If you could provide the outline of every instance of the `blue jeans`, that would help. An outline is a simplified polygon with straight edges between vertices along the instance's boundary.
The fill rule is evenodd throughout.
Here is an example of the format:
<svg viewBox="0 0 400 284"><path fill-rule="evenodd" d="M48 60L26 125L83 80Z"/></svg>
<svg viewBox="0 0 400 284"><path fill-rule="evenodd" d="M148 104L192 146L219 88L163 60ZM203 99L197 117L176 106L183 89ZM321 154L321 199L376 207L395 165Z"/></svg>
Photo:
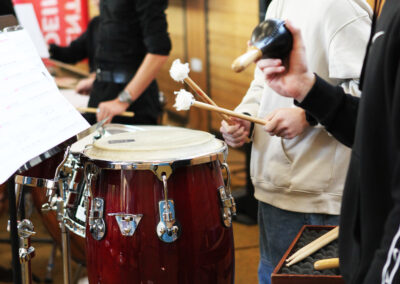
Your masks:
<svg viewBox="0 0 400 284"><path fill-rule="evenodd" d="M282 257L300 230L303 225L339 225L339 216L335 215L308 213L290 212L292 211L283 210L262 202L259 202L258 213L258 220L260 235L260 261L258 271L259 284L271 284L271 273Z"/></svg>

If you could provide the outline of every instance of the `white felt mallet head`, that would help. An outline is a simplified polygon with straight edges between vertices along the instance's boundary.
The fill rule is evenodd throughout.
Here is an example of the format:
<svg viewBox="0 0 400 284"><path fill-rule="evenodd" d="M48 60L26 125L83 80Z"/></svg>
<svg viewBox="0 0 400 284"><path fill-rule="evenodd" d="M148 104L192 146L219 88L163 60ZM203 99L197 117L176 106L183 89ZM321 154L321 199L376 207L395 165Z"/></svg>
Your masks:
<svg viewBox="0 0 400 284"><path fill-rule="evenodd" d="M190 63L184 63L186 64L181 63L180 59L175 59L177 60L174 60L169 71L170 75L174 80L179 82L183 82L185 78L187 78L190 71L189 64Z"/></svg>
<svg viewBox="0 0 400 284"><path fill-rule="evenodd" d="M191 106L195 100L192 94L189 92L183 89L182 89L179 91L174 93L176 96L175 104L172 106L175 107L178 111L185 110L189 110Z"/></svg>

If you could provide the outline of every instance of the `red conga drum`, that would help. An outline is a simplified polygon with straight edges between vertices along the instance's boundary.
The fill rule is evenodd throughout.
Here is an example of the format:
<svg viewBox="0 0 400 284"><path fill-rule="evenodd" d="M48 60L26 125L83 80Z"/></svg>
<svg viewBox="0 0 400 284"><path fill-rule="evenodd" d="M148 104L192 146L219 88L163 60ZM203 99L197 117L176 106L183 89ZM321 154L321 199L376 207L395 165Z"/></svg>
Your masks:
<svg viewBox="0 0 400 284"><path fill-rule="evenodd" d="M70 246L71 256L74 261L82 264L86 264L85 239L77 228L81 227L85 228L85 213L82 209L83 187L79 185L75 187L76 192L72 193L66 205L66 214L64 217L64 222L66 226L70 231ZM69 165L80 162L80 156L85 147L93 142L95 136L101 135L105 137L115 134L138 130L134 126L130 126L119 124L108 124L103 127L104 133L95 132L76 142L71 145L70 155L68 158L66 166L63 167L61 171L66 171ZM48 199L45 188L36 187L31 190L35 207L40 215L44 225L51 236L60 247L61 245L61 233L57 217L57 213L54 211L43 213L41 209L43 204L47 203ZM42 162L19 175L45 179L54 179L57 166L62 162L64 155L67 146L58 146L58 153L49 158L45 157ZM79 184L84 182L83 177L83 169L77 164L77 174L74 183ZM45 152L45 156L50 155Z"/></svg>
<svg viewBox="0 0 400 284"><path fill-rule="evenodd" d="M175 283L234 283L234 247L231 223L231 214L234 210L234 202L230 194L229 183L225 185L221 169L229 170L224 162L227 154L226 144L207 132L164 126L143 126L140 131L109 136L96 141L91 148L85 150L82 158L91 194L86 236L87 260L87 269L90 283Z"/></svg>

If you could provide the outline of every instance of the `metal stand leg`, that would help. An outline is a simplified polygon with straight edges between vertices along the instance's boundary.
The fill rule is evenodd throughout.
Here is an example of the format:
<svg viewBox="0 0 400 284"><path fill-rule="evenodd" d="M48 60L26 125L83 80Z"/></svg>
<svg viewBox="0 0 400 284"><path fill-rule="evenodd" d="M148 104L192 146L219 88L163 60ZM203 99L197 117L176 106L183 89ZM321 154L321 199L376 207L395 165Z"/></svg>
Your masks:
<svg viewBox="0 0 400 284"><path fill-rule="evenodd" d="M11 242L12 256L13 278L15 284L22 284L20 261L19 263L19 242L17 224L17 215L16 200L14 188L15 184L14 183L14 175L8 181L9 208L10 222L9 221Z"/></svg>
<svg viewBox="0 0 400 284"><path fill-rule="evenodd" d="M55 258L57 249L57 245L54 241L50 257L48 263L46 271L45 282L46 283L52 283L53 281L52 273L54 266Z"/></svg>
<svg viewBox="0 0 400 284"><path fill-rule="evenodd" d="M64 224L60 222L61 232L62 246L63 266L63 274L64 284L70 284L70 277L71 273L70 268L70 258L69 237L68 232Z"/></svg>
<svg viewBox="0 0 400 284"><path fill-rule="evenodd" d="M30 220L24 219L18 225L18 230L20 241L19 257L20 259L21 265L22 279L22 283L27 284L32 284L31 259L35 256L35 252L34 248L30 246L31 242L30 237L36 233L32 230L34 229L32 222Z"/></svg>

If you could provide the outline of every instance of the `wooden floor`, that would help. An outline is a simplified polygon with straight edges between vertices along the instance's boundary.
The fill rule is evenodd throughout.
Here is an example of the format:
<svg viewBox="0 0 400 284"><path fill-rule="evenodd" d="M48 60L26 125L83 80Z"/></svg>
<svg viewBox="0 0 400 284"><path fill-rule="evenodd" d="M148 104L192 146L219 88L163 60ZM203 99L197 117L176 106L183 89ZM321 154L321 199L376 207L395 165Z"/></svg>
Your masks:
<svg viewBox="0 0 400 284"><path fill-rule="evenodd" d="M235 257L236 267L235 274L236 284L248 284L257 283L257 267L259 259L258 244L258 225L250 226L234 223L233 227L235 243ZM52 244L43 242L34 242L33 245L36 251L36 255L32 262L33 275L43 283L46 276L46 270L48 262L52 249ZM8 214L4 213L0 216L0 238L4 241L0 243L0 266L7 269L11 269L11 261L10 244L4 242L8 239L9 235L6 230L6 226L8 218ZM34 210L31 219L35 227L36 234L35 239L43 241L47 240L52 241L43 225L37 213ZM62 272L62 263L61 252L57 250L54 269L52 274L53 282L59 284L63 283ZM86 273L84 266L77 276L77 272L79 268L77 264L73 262L72 267L72 273L76 279L85 277ZM0 283L11 283L6 281L4 276L0 276Z"/></svg>

